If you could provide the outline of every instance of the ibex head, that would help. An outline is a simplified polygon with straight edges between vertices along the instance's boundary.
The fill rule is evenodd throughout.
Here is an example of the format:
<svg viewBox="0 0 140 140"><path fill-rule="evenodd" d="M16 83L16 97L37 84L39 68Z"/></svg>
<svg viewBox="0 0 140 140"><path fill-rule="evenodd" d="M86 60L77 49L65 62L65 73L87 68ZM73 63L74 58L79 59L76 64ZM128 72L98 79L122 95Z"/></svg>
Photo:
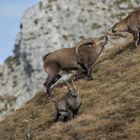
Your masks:
<svg viewBox="0 0 140 140"><path fill-rule="evenodd" d="M104 47L107 43L108 42L108 38L107 35L103 35L105 36L101 36L100 38L94 38L93 41L93 45L100 47Z"/></svg>
<svg viewBox="0 0 140 140"><path fill-rule="evenodd" d="M79 93L75 84L74 83L73 78L71 82L72 83L69 83L65 81L65 82L67 85L68 95L73 96L71 97L75 97L79 96Z"/></svg>
<svg viewBox="0 0 140 140"><path fill-rule="evenodd" d="M115 33L126 32L128 29L126 22L126 20L124 19L120 21L113 25L112 29L112 33Z"/></svg>

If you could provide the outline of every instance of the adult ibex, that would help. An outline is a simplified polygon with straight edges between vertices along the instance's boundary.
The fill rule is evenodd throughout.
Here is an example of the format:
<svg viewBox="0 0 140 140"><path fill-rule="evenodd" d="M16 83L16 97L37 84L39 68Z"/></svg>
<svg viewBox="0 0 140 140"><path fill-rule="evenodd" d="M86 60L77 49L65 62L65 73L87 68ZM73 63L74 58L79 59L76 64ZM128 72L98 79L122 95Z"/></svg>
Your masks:
<svg viewBox="0 0 140 140"><path fill-rule="evenodd" d="M140 8L132 12L125 18L113 25L112 29L112 33L106 32L107 35L116 36L120 36L125 37L128 36L124 33L128 32L132 34L133 34L134 38L135 47L136 46L138 46L138 44L140 41Z"/></svg>
<svg viewBox="0 0 140 140"><path fill-rule="evenodd" d="M59 121L66 121L72 119L76 114L77 116L77 114L82 103L81 96L80 98L79 93L76 87L73 82L71 84L67 83L68 84L67 86L67 90L68 90L64 95L56 97L55 104L55 115L54 122Z"/></svg>
<svg viewBox="0 0 140 140"><path fill-rule="evenodd" d="M92 65L97 59L101 53L108 40L108 38L107 36L103 36L99 38L94 38L86 39L78 43L76 47L70 48L66 48L60 49L48 54L43 57L44 68L45 70L48 74L48 76L45 83L44 82L44 86L46 86L46 91L49 98L51 96L50 92L50 88L57 80L61 78L60 72L63 71L80 70L82 74L83 73L85 73L87 75L87 79L90 80L92 79L91 72L91 67Z"/></svg>

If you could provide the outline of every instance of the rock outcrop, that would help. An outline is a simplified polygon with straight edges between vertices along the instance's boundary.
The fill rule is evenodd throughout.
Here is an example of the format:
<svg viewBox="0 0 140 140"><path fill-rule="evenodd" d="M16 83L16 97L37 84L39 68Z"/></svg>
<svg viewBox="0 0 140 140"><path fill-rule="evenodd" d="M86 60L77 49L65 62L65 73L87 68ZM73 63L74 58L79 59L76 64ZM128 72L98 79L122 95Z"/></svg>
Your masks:
<svg viewBox="0 0 140 140"><path fill-rule="evenodd" d="M122 1L120 0L101 0L98 2L95 0L72 0L43 0L37 4L27 10L21 20L20 27L20 32L17 36L14 49L14 56L7 58L2 66L0 66L0 115L2 116L7 112L12 111L19 107L34 96L35 92L43 88L42 84L47 76L43 69L42 62L42 56L47 53L55 50L61 48L74 46L78 41L84 38L98 36L102 33L103 30L108 29L120 18L125 16L136 7L140 2L137 0Z"/></svg>

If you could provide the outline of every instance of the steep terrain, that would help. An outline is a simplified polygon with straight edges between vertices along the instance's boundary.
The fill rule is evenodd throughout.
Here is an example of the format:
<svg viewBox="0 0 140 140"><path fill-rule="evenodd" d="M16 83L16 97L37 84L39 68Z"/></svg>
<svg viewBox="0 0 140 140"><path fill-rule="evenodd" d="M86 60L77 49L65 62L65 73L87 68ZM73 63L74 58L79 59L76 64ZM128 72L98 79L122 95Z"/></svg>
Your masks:
<svg viewBox="0 0 140 140"><path fill-rule="evenodd" d="M80 111L77 117L70 121L66 123L52 123L53 115L54 111L54 107L52 102L47 100L46 94L42 91L38 92L35 97L20 109L5 118L0 124L0 140L12 140L10 139L18 140L28 139L29 140L63 140L61 139L70 140L140 140L140 45L137 49L131 45L126 46L115 46L107 51L101 56L93 69L93 75L95 79L91 81L80 80L76 82L78 88L83 101ZM54 95L64 94L65 90L61 87L58 87L53 90Z"/></svg>
<svg viewBox="0 0 140 140"><path fill-rule="evenodd" d="M97 0L43 0L38 3L30 8L26 10L21 20L20 27L20 31L17 36L15 43L14 52L14 56L8 58L2 66L0 66L0 116L2 116L8 112L14 110L22 105L34 96L37 91L43 88L42 84L47 76L44 71L42 65L42 56L46 53L53 51L59 48L68 47L72 47L83 38L92 37L96 37L100 35L102 31L110 28L115 22L124 17L133 10L140 4L139 0L101 0L97 2Z"/></svg>

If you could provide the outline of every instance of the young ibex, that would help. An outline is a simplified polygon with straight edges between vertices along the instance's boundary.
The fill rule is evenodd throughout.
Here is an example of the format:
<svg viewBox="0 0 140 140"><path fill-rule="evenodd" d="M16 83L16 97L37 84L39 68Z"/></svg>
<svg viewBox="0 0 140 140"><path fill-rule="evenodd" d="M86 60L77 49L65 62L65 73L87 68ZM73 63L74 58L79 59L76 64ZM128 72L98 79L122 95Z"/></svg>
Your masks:
<svg viewBox="0 0 140 140"><path fill-rule="evenodd" d="M80 97L76 87L73 82L70 84L68 84L67 89L68 91L65 93L66 94L58 97L56 97L55 104L55 115L54 122L59 121L66 121L71 119L76 115L77 115L79 109L82 103L82 101Z"/></svg>
<svg viewBox="0 0 140 140"><path fill-rule="evenodd" d="M139 38L140 32L140 8L137 10L132 12L125 18L118 22L114 25L113 25L112 29L112 33L106 32L106 34L113 36L113 35L115 36L119 35L118 36L126 37L126 36L125 32L129 32L129 33L133 34L134 38L135 47L136 46L138 46L138 44L140 41L140 36Z"/></svg>
<svg viewBox="0 0 140 140"><path fill-rule="evenodd" d="M45 70L48 74L48 76L44 85L46 87L46 91L49 98L51 96L50 92L50 88L57 80L61 78L60 72L63 71L80 70L82 74L83 73L86 74L88 78L86 79L90 80L92 79L91 72L91 67L94 62L95 64L95 62L101 53L105 45L107 44L108 38L107 36L103 36L99 38L96 38L86 39L80 42L76 47L70 48L66 48L60 49L48 54L43 57L44 68Z"/></svg>

